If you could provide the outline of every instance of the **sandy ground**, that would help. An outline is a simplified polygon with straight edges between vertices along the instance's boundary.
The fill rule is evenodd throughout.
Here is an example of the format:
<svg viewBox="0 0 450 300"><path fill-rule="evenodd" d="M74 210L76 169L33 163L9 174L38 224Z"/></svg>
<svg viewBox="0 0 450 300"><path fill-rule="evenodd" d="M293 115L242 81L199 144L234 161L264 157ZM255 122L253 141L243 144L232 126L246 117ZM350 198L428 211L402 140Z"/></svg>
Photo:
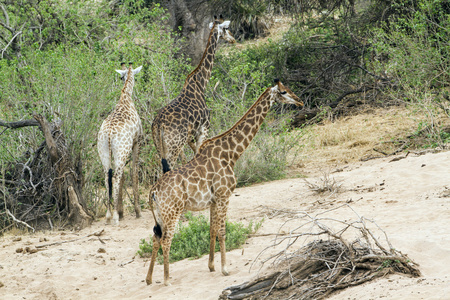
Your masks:
<svg viewBox="0 0 450 300"><path fill-rule="evenodd" d="M450 235L448 227L450 223L450 151L432 154L418 155L411 154L401 160L391 161L392 157L344 166L338 170L325 170L331 178L341 185L341 192L330 195L318 195L309 189L302 178L284 180L237 189L231 199L229 210L229 220L236 221L264 220L258 234L276 233L286 218L281 216L269 217L261 207L307 211L312 214L347 203L360 215L373 220L386 232L392 245L420 265L423 276L419 278L393 275L333 294L332 299L450 299ZM129 213L118 227L106 226L103 219L96 222L91 227L77 232L63 231L38 233L19 236L5 235L0 240L0 299L207 299L217 299L224 288L242 283L256 276L260 270L257 263L252 265L254 258L272 242L274 235L252 237L242 249L232 251L227 254L229 276L223 276L220 271L209 272L207 265L207 256L194 260L185 260L171 264L170 271L172 286L163 286L163 265L156 265L153 285L149 286L144 282L149 262L136 255L141 238L149 239L153 222L150 211L144 211L143 218L137 220ZM46 247L36 253L17 253L16 249L53 243L71 241ZM314 182L323 176L316 169L307 181ZM334 218L349 218L348 212L337 210ZM220 270L220 255L215 256L216 269ZM89 235L104 230L101 236Z"/></svg>

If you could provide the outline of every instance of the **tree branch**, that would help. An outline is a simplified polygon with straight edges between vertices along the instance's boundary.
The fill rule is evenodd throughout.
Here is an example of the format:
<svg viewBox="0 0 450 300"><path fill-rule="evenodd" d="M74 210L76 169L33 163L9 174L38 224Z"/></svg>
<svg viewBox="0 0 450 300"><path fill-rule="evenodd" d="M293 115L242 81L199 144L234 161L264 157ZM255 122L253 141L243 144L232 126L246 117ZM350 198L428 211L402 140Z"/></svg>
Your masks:
<svg viewBox="0 0 450 300"><path fill-rule="evenodd" d="M0 119L0 126L9 128L14 129L30 126L39 126L39 124L36 120L32 119L20 121L12 122L7 122Z"/></svg>

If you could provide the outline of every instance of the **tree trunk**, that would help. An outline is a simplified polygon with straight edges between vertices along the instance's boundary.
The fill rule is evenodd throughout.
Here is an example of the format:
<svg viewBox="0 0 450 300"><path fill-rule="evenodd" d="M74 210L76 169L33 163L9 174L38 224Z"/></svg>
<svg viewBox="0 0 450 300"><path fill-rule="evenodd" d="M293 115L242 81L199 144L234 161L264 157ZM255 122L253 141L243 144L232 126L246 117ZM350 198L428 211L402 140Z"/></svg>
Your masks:
<svg viewBox="0 0 450 300"><path fill-rule="evenodd" d="M45 118L40 115L32 115L39 123L45 138L47 148L53 168L55 168L58 177L54 180L57 185L57 190L60 191L60 197L64 198L68 197L69 209L70 212L68 218L71 224L78 229L81 229L88 226L92 223L93 219L89 214L85 208L85 203L81 191L81 187L78 182L77 175L73 170L75 169L72 164L66 145L64 136L60 130L61 123L54 124L55 128L52 128Z"/></svg>
<svg viewBox="0 0 450 300"><path fill-rule="evenodd" d="M197 65L201 59L206 46L210 31L208 25L213 19L213 15L211 15L210 8L207 2L202 0L187 1L185 0L172 0L168 2L168 7L171 18L170 22L173 30L180 33L182 38L185 38L185 42L182 46L182 51L192 59L192 64Z"/></svg>
<svg viewBox="0 0 450 300"><path fill-rule="evenodd" d="M34 119L15 122L7 122L0 120L0 126L15 129L28 126L39 126L44 135L45 141L32 153L26 152L24 156L6 164L6 170L4 170L5 184L3 193L7 197L0 200L0 209L4 208L9 212L13 221L31 228L27 222L32 222L37 229L49 228L47 224L53 229L52 220L59 220L63 224L69 224L78 230L92 224L93 218L88 211L82 195L82 180L81 159L78 157L75 163L67 146L61 127L62 122L58 119L50 124L43 116L35 114ZM0 222L0 229L11 226L9 221Z"/></svg>

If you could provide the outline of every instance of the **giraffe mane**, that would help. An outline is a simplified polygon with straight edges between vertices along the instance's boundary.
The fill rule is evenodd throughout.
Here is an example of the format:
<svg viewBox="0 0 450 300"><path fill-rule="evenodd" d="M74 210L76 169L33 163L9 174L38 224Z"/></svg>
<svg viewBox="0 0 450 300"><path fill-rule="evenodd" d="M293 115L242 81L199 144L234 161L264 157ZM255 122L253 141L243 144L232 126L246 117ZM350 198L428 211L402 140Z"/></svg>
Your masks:
<svg viewBox="0 0 450 300"><path fill-rule="evenodd" d="M124 88L123 86L121 93L124 94L125 90L125 88L127 85L127 84L131 78L130 74L132 74L132 67L130 67L127 74L127 78L124 84Z"/></svg>
<svg viewBox="0 0 450 300"><path fill-rule="evenodd" d="M206 48L198 65L186 78L183 88L187 87L188 81L193 75L200 67L203 60L205 59L208 48ZM215 21L213 24L213 26L210 31L210 35L209 35L207 44L210 43L211 38L214 33L214 29L216 28L217 24Z"/></svg>
<svg viewBox="0 0 450 300"><path fill-rule="evenodd" d="M262 98L266 96L266 94L268 94L272 88L270 87L269 87L262 93L258 99L247 111L231 128L224 132L203 142L198 151L200 152L205 146L206 148L206 144L214 141L226 135L237 127L247 116L252 110L255 106L261 102Z"/></svg>

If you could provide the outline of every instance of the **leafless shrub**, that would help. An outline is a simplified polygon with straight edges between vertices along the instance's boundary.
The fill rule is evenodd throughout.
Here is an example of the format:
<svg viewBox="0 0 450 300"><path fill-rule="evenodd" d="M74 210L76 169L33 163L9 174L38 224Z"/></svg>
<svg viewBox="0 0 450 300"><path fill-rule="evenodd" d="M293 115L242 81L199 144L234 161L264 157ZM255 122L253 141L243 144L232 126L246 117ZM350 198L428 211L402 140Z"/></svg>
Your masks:
<svg viewBox="0 0 450 300"><path fill-rule="evenodd" d="M311 182L305 179L304 180L307 185L309 189L319 194L322 194L327 192L332 193L337 193L341 191L342 183L339 183L334 177L330 176L330 172L323 172L323 176L319 178L316 182Z"/></svg>
<svg viewBox="0 0 450 300"><path fill-rule="evenodd" d="M271 262L267 272L253 280L243 284L225 289L219 299L323 299L338 290L349 287L358 285L368 281L394 273L405 274L416 277L421 276L418 265L413 262L404 254L394 248L389 241L385 232L373 221L358 215L350 206L346 204L321 213L314 216L306 212L298 211L291 211L288 215L296 214L282 225L272 244L262 251L255 260L252 266L258 261L263 266ZM333 218L344 210L349 210L351 214L345 211L346 221ZM285 230L288 226L295 229ZM348 218L353 214L353 219Z"/></svg>

